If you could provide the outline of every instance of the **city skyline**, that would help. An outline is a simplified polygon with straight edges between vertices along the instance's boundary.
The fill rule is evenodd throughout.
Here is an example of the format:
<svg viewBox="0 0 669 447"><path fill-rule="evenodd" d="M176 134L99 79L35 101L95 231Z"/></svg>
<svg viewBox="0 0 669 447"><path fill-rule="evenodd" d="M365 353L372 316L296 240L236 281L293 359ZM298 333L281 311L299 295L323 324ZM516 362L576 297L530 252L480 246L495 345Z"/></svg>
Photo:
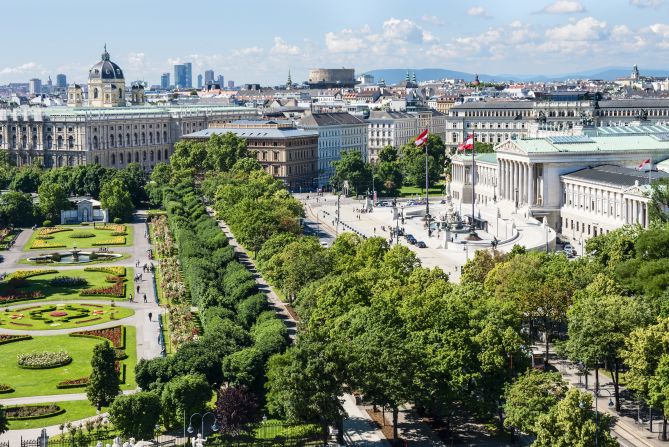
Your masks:
<svg viewBox="0 0 669 447"><path fill-rule="evenodd" d="M119 34L117 22L93 20L94 12L81 0L72 0L70 7L33 18L31 33L27 34L20 21L9 21L6 30L11 35L22 34L34 52L27 53L15 46L5 48L0 68L0 83L25 82L29 79L66 74L69 82L83 82L106 42L113 60L123 67L129 80L142 79L151 84L159 84L161 74L172 70L174 65L192 61L194 78L209 68L239 82L253 82L272 85L285 83L289 67L295 82L305 81L309 68L347 66L359 73L380 68L439 68L494 74L557 74L614 66L630 66L635 63L646 68L663 68L659 62L669 56L669 18L669 3L665 0L619 0L614 2L563 0L528 3L517 0L501 3L489 0L463 2L428 0L417 1L409 12L399 0L372 1L361 4L346 0L338 8L350 6L357 14L329 14L316 4L300 1L292 3L293 7L254 0L246 3L248 11L257 11L252 33L244 20L222 20L219 14L197 14L197 20L184 20L163 2L147 1L138 4L120 0L119 8L133 11L133 17L146 17L141 26ZM78 15L77 26L55 34L48 27L73 11ZM37 0L5 2L6 16L18 16ZM295 20L299 20L300 27L278 26ZM40 51L47 37L52 50ZM243 13L238 9L227 11L224 6L222 14Z"/></svg>

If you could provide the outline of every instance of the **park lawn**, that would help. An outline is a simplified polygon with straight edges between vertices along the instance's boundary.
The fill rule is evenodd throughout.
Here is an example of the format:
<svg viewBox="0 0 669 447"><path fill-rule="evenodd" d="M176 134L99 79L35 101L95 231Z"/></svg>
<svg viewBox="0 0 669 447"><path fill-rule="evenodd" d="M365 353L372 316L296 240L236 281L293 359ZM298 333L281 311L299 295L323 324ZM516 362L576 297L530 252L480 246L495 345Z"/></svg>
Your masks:
<svg viewBox="0 0 669 447"><path fill-rule="evenodd" d="M401 197L411 197L417 195L423 197L425 193L424 187L406 186L402 186L399 191ZM429 188L429 195L439 195L443 194L443 185L438 184Z"/></svg>
<svg viewBox="0 0 669 447"><path fill-rule="evenodd" d="M71 303L75 310L69 310L65 308L66 305L58 305L52 304L37 305L33 304L7 310L0 311L0 326L9 329L38 330L50 330L76 328L100 324L123 319L135 314L132 309L118 306L112 307L106 304L84 305L76 303ZM65 322L60 321L60 317L51 316L50 313L56 305L56 311L63 311L71 315L76 312L76 308L82 308L90 311L88 316ZM30 312L40 310L40 308L46 310L40 314L44 318L54 320L49 323L39 319L34 319L30 316ZM19 322L25 324L31 324L31 327L17 326L11 322ZM12 319L11 316L24 315L19 319ZM94 314L94 311L102 311L102 314Z"/></svg>
<svg viewBox="0 0 669 447"><path fill-rule="evenodd" d="M65 413L47 418L43 418L30 420L13 421L9 421L9 430L28 429L38 428L55 425L65 424L93 416L96 414L96 408L86 400L79 400L77 401L69 401L55 402L56 405L66 410ZM105 408L101 409L104 413Z"/></svg>
<svg viewBox="0 0 669 447"><path fill-rule="evenodd" d="M77 226L67 225L61 227L68 228L72 228L72 231L63 231L51 234L54 239L47 239L46 242L56 245L61 245L65 246L53 248L55 250L66 250L75 246L78 248L92 248L96 249L100 247L94 244L115 238L110 230L102 230L94 229L93 226ZM107 245L111 247L132 246L134 237L133 232L133 226L126 224L126 229L125 244L115 245ZM31 248L38 235L39 229L36 229L33 233L23 248L24 251L28 251L51 250L51 248ZM70 235L76 232L87 232L92 233L96 236L85 238L71 238Z"/></svg>
<svg viewBox="0 0 669 447"><path fill-rule="evenodd" d="M24 292L42 291L47 297L22 301L9 304L18 304L45 301L74 300L104 300L108 301L117 300L127 300L130 293L134 293L133 268L126 268L126 293L124 298L91 296L80 296L79 292L84 289L111 286L112 284L105 281L105 279L108 274L103 272L92 272L81 270L61 270L56 273L51 273L27 278L28 285L19 289ZM55 286L50 285L49 281L57 276L61 276L78 277L86 279L88 284L84 286L73 286L69 287ZM5 295L14 288L8 284L8 280L11 276L10 274L5 281L0 282L0 296Z"/></svg>
<svg viewBox="0 0 669 447"><path fill-rule="evenodd" d="M74 379L89 376L91 372L90 364L94 347L103 341L98 339L82 337L72 337L68 335L34 337L33 339L0 345L0 357L3 361L0 371L0 383L8 384L16 390L12 393L4 394L2 398L79 393L85 393L85 387L77 388L59 389L55 387L61 381ZM63 349L72 357L73 361L69 364L61 367L48 369L20 369L16 360L18 354L39 351L57 351ZM121 385L121 389L136 389L134 368L137 361L136 338L135 326L126 326L126 346L125 351L128 357L121 362L126 365L126 383Z"/></svg>
<svg viewBox="0 0 669 447"><path fill-rule="evenodd" d="M103 264L116 262L130 258L130 254L124 253L116 253L121 255L120 257L110 258L109 259L99 258L95 260L79 265L91 266L99 264ZM42 262L38 263L33 261L28 260L28 258L22 258L19 262L19 264L34 266L38 266L45 267L51 266L55 267L67 265L71 265L73 264L50 263L46 263ZM33 253L28 256L34 256L37 254Z"/></svg>

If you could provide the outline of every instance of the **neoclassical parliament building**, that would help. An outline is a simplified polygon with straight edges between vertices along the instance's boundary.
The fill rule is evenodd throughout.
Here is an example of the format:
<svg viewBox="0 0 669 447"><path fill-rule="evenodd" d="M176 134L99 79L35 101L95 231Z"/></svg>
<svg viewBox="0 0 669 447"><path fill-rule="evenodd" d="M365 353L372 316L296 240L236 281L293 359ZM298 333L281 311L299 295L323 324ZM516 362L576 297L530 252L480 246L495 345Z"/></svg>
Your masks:
<svg viewBox="0 0 669 447"><path fill-rule="evenodd" d="M81 86L75 84L68 86L68 107L20 107L12 109L0 109L0 148L9 152L10 158L18 165L38 163L48 167L71 166L85 164L99 164L106 167L122 168L133 162L139 163L146 171L151 170L156 163L168 160L173 150L173 145L183 135L208 128L213 123L217 124L255 117L257 113L252 108L221 106L154 106L145 104L144 88L140 85L133 85L127 90L123 70L110 60L110 56L105 47L100 61L89 69L87 102Z"/></svg>

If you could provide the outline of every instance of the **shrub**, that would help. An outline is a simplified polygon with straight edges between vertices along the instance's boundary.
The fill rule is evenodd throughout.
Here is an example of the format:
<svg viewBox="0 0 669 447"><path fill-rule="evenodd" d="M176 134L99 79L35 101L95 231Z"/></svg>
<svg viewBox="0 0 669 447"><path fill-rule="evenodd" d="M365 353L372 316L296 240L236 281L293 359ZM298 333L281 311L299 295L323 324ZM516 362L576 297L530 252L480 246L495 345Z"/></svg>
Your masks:
<svg viewBox="0 0 669 447"><path fill-rule="evenodd" d="M118 266L113 266L109 267L88 267L84 268L84 271L96 272L100 272L107 273L111 275L122 277L126 276L126 267Z"/></svg>
<svg viewBox="0 0 669 447"><path fill-rule="evenodd" d="M125 332L123 326L116 326L109 328L92 330L82 331L70 334L70 336L81 337L95 338L107 340L111 342L112 346L118 349L121 349L125 347Z"/></svg>
<svg viewBox="0 0 669 447"><path fill-rule="evenodd" d="M42 352L36 352L24 354L20 354L17 356L17 360L19 367L29 369L45 369L58 367L66 365L72 362L72 357L64 351L52 352L44 351Z"/></svg>
<svg viewBox="0 0 669 447"><path fill-rule="evenodd" d="M42 225L44 226L42 227L51 227L53 226L53 222L50 220L44 220Z"/></svg>
<svg viewBox="0 0 669 447"><path fill-rule="evenodd" d="M113 219L113 222L116 224L120 224L122 223L122 219L118 217L117 217Z"/></svg>
<svg viewBox="0 0 669 447"><path fill-rule="evenodd" d="M49 281L50 286L66 286L70 287L83 286L88 284L86 279L79 277L57 276Z"/></svg>
<svg viewBox="0 0 669 447"><path fill-rule="evenodd" d="M91 232L83 231L76 231L78 232L73 232L67 236L70 238L88 238L95 237L95 234Z"/></svg>
<svg viewBox="0 0 669 447"><path fill-rule="evenodd" d="M122 236L117 236L110 239L97 241L92 244L95 246L118 245L124 245L126 242L126 238Z"/></svg>
<svg viewBox="0 0 669 447"><path fill-rule="evenodd" d="M89 377L82 377L82 378L66 380L59 382L56 387L58 389L76 388L80 387L84 387L88 385L89 381Z"/></svg>
<svg viewBox="0 0 669 447"><path fill-rule="evenodd" d="M65 245L61 243L53 242L49 242L41 239L38 239L34 240L30 248L33 249L44 249L63 248L66 246Z"/></svg>
<svg viewBox="0 0 669 447"><path fill-rule="evenodd" d="M11 393L15 391L10 385L6 384L0 383L0 394L4 394Z"/></svg>
<svg viewBox="0 0 669 447"><path fill-rule="evenodd" d="M19 341L32 339L32 336L28 335L16 335L0 334L0 345Z"/></svg>

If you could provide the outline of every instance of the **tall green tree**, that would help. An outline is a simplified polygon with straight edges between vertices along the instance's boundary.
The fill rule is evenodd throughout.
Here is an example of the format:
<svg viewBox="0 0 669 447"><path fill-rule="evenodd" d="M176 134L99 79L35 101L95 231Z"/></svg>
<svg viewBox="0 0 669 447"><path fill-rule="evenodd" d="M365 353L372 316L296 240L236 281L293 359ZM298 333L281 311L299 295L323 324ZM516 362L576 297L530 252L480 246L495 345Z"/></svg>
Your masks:
<svg viewBox="0 0 669 447"><path fill-rule="evenodd" d="M60 222L60 212L67 209L71 206L64 188L59 184L55 183L41 183L38 189L39 201L39 209L43 217L54 222Z"/></svg>
<svg viewBox="0 0 669 447"><path fill-rule="evenodd" d="M365 193L371 186L371 179L372 175L370 166L363 159L359 151L343 151L340 159L333 163L335 172L331 179L333 186L339 190L344 186L344 182L348 181L349 186L355 194L360 195Z"/></svg>
<svg viewBox="0 0 669 447"><path fill-rule="evenodd" d="M87 397L91 404L97 407L107 406L111 402L120 394L119 376L115 369L115 350L109 343L106 342L96 345L93 351L93 356L91 361L92 371L86 391Z"/></svg>
<svg viewBox="0 0 669 447"><path fill-rule="evenodd" d="M177 377L166 383L162 390L161 395L162 416L166 427L171 428L179 427L185 425L184 414L188 417L196 412L202 412L212 395L212 389L203 376L187 374L187 375Z"/></svg>
<svg viewBox="0 0 669 447"><path fill-rule="evenodd" d="M142 391L134 394L124 395L117 396L111 404L109 408L110 421L120 432L123 437L133 437L139 440L150 440L154 438L155 432L155 427L160 417L162 409L160 399L156 393L148 391Z"/></svg>
<svg viewBox="0 0 669 447"><path fill-rule="evenodd" d="M425 188L425 164L426 162L425 147L417 147L412 143L402 146L401 151L401 164L403 168L403 176L406 184L421 188ZM432 186L437 182L443 173L443 169L438 165L438 161L428 152L427 160L428 170L428 177L429 185Z"/></svg>
<svg viewBox="0 0 669 447"><path fill-rule="evenodd" d="M102 189L100 195L100 200L102 208L108 209L112 218L119 218L125 222L129 222L132 218L134 207L130 193L126 187L125 183L119 178L114 178L102 185Z"/></svg>
<svg viewBox="0 0 669 447"><path fill-rule="evenodd" d="M7 226L26 227L32 225L34 221L34 208L32 198L29 194L16 191L8 191L0 196L0 225L7 227Z"/></svg>
<svg viewBox="0 0 669 447"><path fill-rule="evenodd" d="M2 405L0 405L0 434L4 433L5 432L9 429L9 425L7 417L4 409Z"/></svg>
<svg viewBox="0 0 669 447"><path fill-rule="evenodd" d="M650 201L648 211L651 222L665 223L669 223L669 178L662 178L656 180L651 183Z"/></svg>

